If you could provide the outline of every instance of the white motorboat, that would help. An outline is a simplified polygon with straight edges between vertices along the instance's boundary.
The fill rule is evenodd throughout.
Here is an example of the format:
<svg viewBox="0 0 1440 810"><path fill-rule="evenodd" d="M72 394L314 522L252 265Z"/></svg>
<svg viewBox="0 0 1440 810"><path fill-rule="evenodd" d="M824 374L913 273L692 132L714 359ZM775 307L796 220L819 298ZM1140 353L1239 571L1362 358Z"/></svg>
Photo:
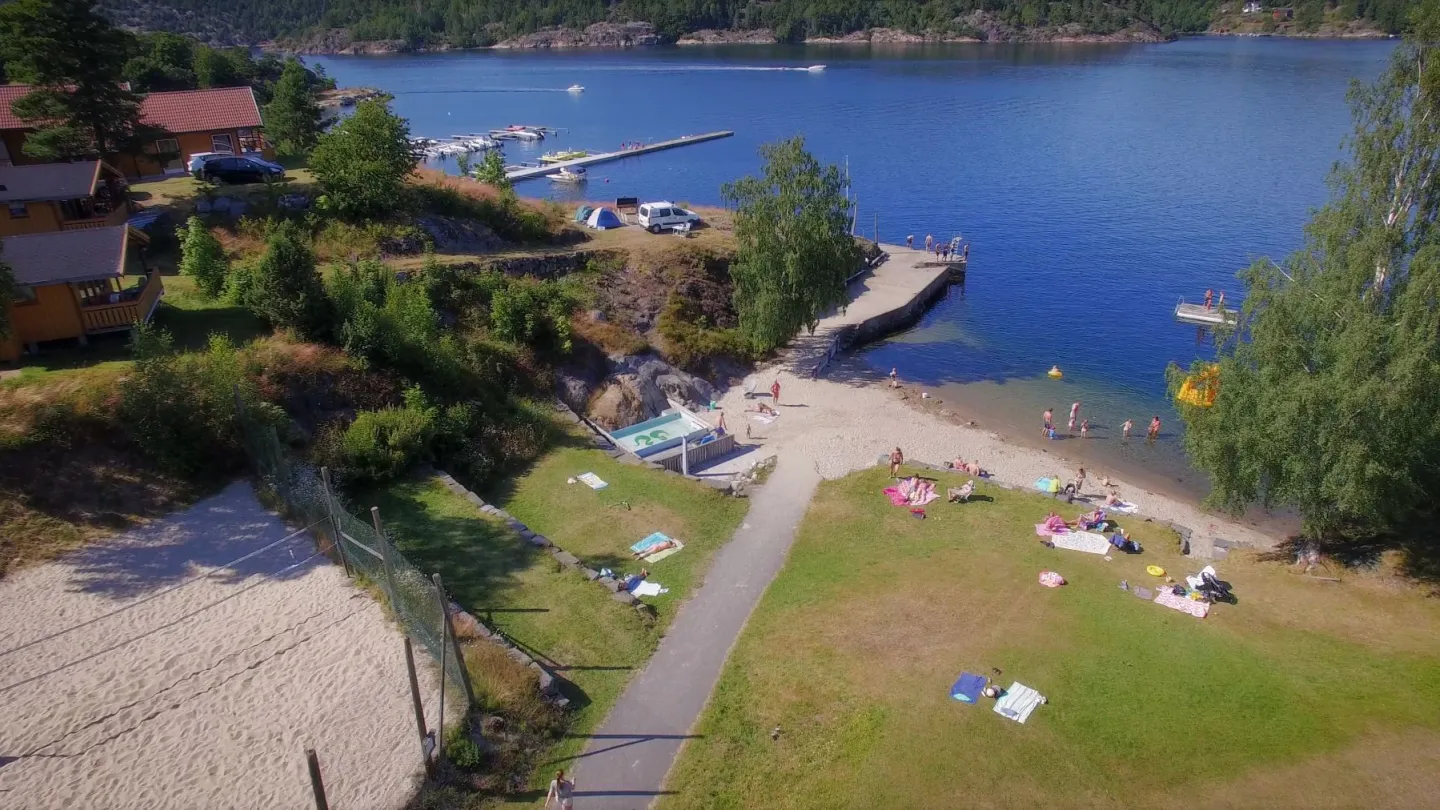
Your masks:
<svg viewBox="0 0 1440 810"><path fill-rule="evenodd" d="M557 173L546 176L553 182L568 183L579 183L587 180L587 173L585 168L580 166L573 167L562 167Z"/></svg>
<svg viewBox="0 0 1440 810"><path fill-rule="evenodd" d="M805 69L808 72L812 73L816 73L823 72L826 68L826 66L822 64L823 65L814 65L810 66Z"/></svg>
<svg viewBox="0 0 1440 810"><path fill-rule="evenodd" d="M567 91L571 93L582 93L585 89L582 85L574 84L567 88Z"/></svg>

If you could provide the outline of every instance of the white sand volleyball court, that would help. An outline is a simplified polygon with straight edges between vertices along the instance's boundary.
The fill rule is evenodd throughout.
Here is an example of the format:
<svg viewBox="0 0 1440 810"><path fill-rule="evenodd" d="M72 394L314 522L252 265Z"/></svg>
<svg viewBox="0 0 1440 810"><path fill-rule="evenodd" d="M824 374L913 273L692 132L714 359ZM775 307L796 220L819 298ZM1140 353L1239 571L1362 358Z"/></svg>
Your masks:
<svg viewBox="0 0 1440 810"><path fill-rule="evenodd" d="M315 554L312 539L286 526L257 502L247 482L237 483L185 512L0 581L0 808L48 809L313 808L304 751L318 751L331 808L399 808L413 794L422 770L400 635L374 601L348 582L342 569ZM416 649L427 711L433 712L438 685L428 654Z"/></svg>

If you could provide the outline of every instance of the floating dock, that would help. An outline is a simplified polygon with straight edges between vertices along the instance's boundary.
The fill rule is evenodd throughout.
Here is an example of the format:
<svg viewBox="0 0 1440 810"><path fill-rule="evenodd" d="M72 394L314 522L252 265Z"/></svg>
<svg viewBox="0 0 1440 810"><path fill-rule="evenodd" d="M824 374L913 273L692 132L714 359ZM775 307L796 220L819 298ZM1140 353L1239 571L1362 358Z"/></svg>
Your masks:
<svg viewBox="0 0 1440 810"><path fill-rule="evenodd" d="M538 167L527 167L507 172L507 179L513 182L544 177L566 167L583 167L664 150L734 136L734 131L721 131L698 135L687 136L629 149L597 154Z"/></svg>
<svg viewBox="0 0 1440 810"><path fill-rule="evenodd" d="M1183 301L1177 304L1175 311L1175 318L1181 322L1207 326L1234 325L1238 318L1238 311L1231 309L1220 310L1213 308L1207 308L1199 304L1185 303Z"/></svg>

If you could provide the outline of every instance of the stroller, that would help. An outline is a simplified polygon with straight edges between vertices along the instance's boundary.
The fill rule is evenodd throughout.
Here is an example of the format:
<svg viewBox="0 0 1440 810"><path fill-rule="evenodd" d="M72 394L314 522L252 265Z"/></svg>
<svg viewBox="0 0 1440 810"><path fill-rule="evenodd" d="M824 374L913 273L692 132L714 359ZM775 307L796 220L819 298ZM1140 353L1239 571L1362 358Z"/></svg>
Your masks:
<svg viewBox="0 0 1440 810"><path fill-rule="evenodd" d="M1207 566L1198 574L1187 578L1187 583L1207 601L1212 603L1217 602L1235 603L1231 584L1219 579L1213 566Z"/></svg>

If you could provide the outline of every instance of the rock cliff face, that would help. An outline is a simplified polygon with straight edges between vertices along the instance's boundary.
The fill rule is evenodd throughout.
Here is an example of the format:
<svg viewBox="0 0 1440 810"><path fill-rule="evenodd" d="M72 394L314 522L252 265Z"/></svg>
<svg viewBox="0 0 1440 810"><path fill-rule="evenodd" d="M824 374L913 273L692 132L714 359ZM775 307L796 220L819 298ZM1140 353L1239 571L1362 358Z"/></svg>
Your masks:
<svg viewBox="0 0 1440 810"><path fill-rule="evenodd" d="M673 399L695 409L705 409L715 397L715 390L707 381L671 366L654 353L607 358L607 374L596 383L574 375L561 375L558 394L571 408L584 413L607 430L619 429L659 415L670 407L669 400Z"/></svg>
<svg viewBox="0 0 1440 810"><path fill-rule="evenodd" d="M619 48L659 44L660 40L652 24L645 22L595 23L582 31L571 28L549 28L498 43L495 48L526 49L587 47L606 48Z"/></svg>
<svg viewBox="0 0 1440 810"><path fill-rule="evenodd" d="M355 40L347 29L337 28L318 33L301 40L281 43L260 43L261 47L267 50L276 50L303 55L316 54L368 55L389 54L412 51L410 44L404 40Z"/></svg>
<svg viewBox="0 0 1440 810"><path fill-rule="evenodd" d="M771 29L739 30L702 29L681 37L677 40L676 45L750 44L775 44L777 41Z"/></svg>

